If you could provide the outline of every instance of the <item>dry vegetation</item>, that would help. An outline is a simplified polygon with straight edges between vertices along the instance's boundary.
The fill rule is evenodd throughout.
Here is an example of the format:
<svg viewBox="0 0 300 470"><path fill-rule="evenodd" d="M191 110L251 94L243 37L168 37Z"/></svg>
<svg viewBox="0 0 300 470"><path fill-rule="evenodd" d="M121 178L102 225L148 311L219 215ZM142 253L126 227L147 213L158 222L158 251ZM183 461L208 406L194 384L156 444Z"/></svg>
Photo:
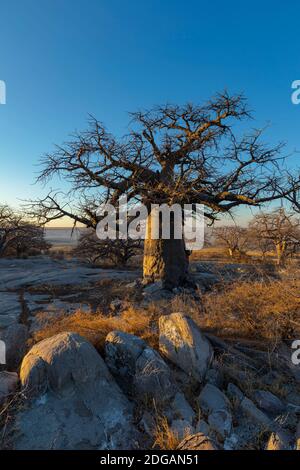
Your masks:
<svg viewBox="0 0 300 470"><path fill-rule="evenodd" d="M171 301L162 301L142 306L128 302L128 292L112 283L107 291L107 300L104 295L105 289L101 290L100 305L95 313L89 313L79 310L72 315L66 315L62 313L60 317L50 318L45 314L39 314L42 328L34 333L34 341L39 341L63 331L74 331L85 337L95 345L98 350L102 350L106 335L113 330L120 330L137 335L148 341L151 346L156 347L158 339L157 334L157 321L160 315L176 311L183 311L194 319L204 331L211 332L220 337L251 338L258 340L267 340L271 343L295 337L295 332L300 332L300 279L295 280L270 280L263 282L238 282L220 285L213 290L202 295L200 300L194 300L189 296L181 295L176 297ZM115 297L122 298L122 291L126 299L125 306L120 313L116 316L115 312L109 311L109 302Z"/></svg>
<svg viewBox="0 0 300 470"><path fill-rule="evenodd" d="M70 331L78 333L90 341L99 351L103 351L106 335L113 330L118 330L134 334L148 341L152 346L156 346L157 340L151 332L151 316L141 310L137 310L130 307L119 316L108 316L101 313L91 314L79 310L72 315L68 316L62 315L53 319L42 318L44 327L34 334L34 341L39 341L64 331Z"/></svg>
<svg viewBox="0 0 300 470"><path fill-rule="evenodd" d="M156 420L156 426L154 432L154 439L153 448L157 449L166 450L173 450L177 448L181 440L177 433L171 429L168 420L165 416L159 416ZM189 434L189 429L187 429L184 437L187 437Z"/></svg>
<svg viewBox="0 0 300 470"><path fill-rule="evenodd" d="M300 324L299 320L300 316L300 279L296 280L284 280L261 282L237 282L216 291L206 294L203 298L203 307L204 317L199 320L205 327L213 329L222 334L235 334L239 336L273 339L288 339L294 337L296 330L300 331Z"/></svg>

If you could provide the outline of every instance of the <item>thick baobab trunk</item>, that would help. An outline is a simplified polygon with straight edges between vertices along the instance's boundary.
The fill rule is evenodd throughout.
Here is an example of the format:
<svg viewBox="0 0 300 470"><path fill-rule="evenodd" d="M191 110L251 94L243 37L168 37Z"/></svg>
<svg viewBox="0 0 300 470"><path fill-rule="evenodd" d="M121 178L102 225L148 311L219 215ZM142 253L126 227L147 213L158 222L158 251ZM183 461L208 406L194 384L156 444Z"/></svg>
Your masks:
<svg viewBox="0 0 300 470"><path fill-rule="evenodd" d="M184 239L175 239L173 235L168 239L159 238L155 239L151 239L151 213L148 217L147 224L146 236L144 244L144 252L143 271L144 281L151 282L161 280L164 288L171 289L178 286L182 286L186 285L190 282L189 278L188 267L189 266L188 253L185 248L185 244Z"/></svg>

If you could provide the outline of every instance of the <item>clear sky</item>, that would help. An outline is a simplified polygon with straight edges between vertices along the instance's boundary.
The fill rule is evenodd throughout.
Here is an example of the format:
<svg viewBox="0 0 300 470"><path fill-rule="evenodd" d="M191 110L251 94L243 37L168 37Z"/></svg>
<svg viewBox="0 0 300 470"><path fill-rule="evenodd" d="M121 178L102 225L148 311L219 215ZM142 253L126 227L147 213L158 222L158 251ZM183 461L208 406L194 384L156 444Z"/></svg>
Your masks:
<svg viewBox="0 0 300 470"><path fill-rule="evenodd" d="M47 190L34 184L34 175L40 155L52 149L54 143L61 143L75 130L84 129L89 112L105 123L111 131L121 135L126 129L128 118L126 112L167 102L184 103L188 101L199 102L226 88L231 92L244 92L258 120L252 125L261 126L269 122L268 138L271 143L283 140L288 141L288 150L300 149L300 106L291 104L291 82L300 78L300 2L296 0L283 1L243 1L159 0L0 0L0 79L5 81L7 89L7 104L0 106L0 200L17 206L19 200L44 194ZM56 180L51 186L58 188L64 184ZM293 157L293 164L297 165L298 156Z"/></svg>

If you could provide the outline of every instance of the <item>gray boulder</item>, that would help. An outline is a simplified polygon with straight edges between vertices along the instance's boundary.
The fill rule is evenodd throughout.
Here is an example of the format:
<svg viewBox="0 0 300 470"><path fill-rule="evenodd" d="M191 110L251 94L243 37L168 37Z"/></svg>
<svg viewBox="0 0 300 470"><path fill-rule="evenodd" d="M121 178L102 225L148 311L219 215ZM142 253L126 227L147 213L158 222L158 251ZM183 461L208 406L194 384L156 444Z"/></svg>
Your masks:
<svg viewBox="0 0 300 470"><path fill-rule="evenodd" d="M121 387L128 393L133 393L133 383L136 372L136 362L139 357L147 347L147 345L140 337L120 331L112 331L107 336L105 342L105 361L110 370L115 377Z"/></svg>
<svg viewBox="0 0 300 470"><path fill-rule="evenodd" d="M170 369L156 351L149 347L146 347L136 361L136 369L133 384L134 394L144 400L154 400L156 404L161 403L159 404L168 403L175 395L177 390L176 385L172 377Z"/></svg>
<svg viewBox="0 0 300 470"><path fill-rule="evenodd" d="M170 407L173 413L174 418L178 418L184 420L189 423L192 424L195 414L193 410L185 398L184 394L180 392L177 392L174 398L170 403Z"/></svg>
<svg viewBox="0 0 300 470"><path fill-rule="evenodd" d="M251 400L246 397L244 397L240 404L241 408L245 414L255 422L260 425L266 428L267 429L271 429L272 431L272 422L268 416L263 412L259 409L257 407Z"/></svg>
<svg viewBox="0 0 300 470"><path fill-rule="evenodd" d="M213 355L213 351L209 342L202 334L197 326L192 319L180 312L169 315L160 317L159 322L159 348L161 353L193 379L198 382L202 382L212 360Z"/></svg>
<svg viewBox="0 0 300 470"><path fill-rule="evenodd" d="M133 406L119 388L101 357L90 343L77 334L65 332L36 344L25 357L21 366L20 376L24 394L28 397L27 407L16 414L15 428L19 431L13 435L13 445L15 449L131 449L135 447L138 436L133 423Z"/></svg>
<svg viewBox="0 0 300 470"><path fill-rule="evenodd" d="M173 432L178 439L182 440L186 437L194 434L195 431L192 425L187 421L183 419L176 419L178 420L173 420L171 427L171 431Z"/></svg>
<svg viewBox="0 0 300 470"><path fill-rule="evenodd" d="M202 433L206 435L209 435L210 429L208 423L203 419L199 419L198 423L196 424L195 429L196 433Z"/></svg>
<svg viewBox="0 0 300 470"><path fill-rule="evenodd" d="M221 409L230 410L230 403L228 399L225 394L216 387L210 384L206 384L202 390L198 398L198 402L201 410L202 409L209 414L214 411Z"/></svg>
<svg viewBox="0 0 300 470"><path fill-rule="evenodd" d="M219 368L220 367L213 367L208 370L206 375L205 378L205 382L213 385L219 388L222 388L223 384L223 377L222 373Z"/></svg>
<svg viewBox="0 0 300 470"><path fill-rule="evenodd" d="M225 394L212 384L206 384L202 390L198 398L198 402L201 410L202 410L208 414L208 421L210 428L216 432L220 437L224 438L230 435L232 428L232 417L230 409L231 408L230 403L228 399Z"/></svg>
<svg viewBox="0 0 300 470"><path fill-rule="evenodd" d="M208 417L208 423L211 429L213 430L220 436L224 439L230 435L232 431L232 416L230 412L226 409L218 409L211 412Z"/></svg>
<svg viewBox="0 0 300 470"><path fill-rule="evenodd" d="M281 413L285 411L285 406L281 400L276 396L270 392L269 391L261 390L256 390L254 393L254 399L258 407L267 413L268 413L272 415L276 415Z"/></svg>
<svg viewBox="0 0 300 470"><path fill-rule="evenodd" d="M10 395L14 393L17 387L19 379L18 378L18 374L13 372L2 371L1 373L0 371L0 407Z"/></svg>
<svg viewBox="0 0 300 470"><path fill-rule="evenodd" d="M230 399L235 403L233 404L239 405L243 399L244 398L244 394L242 392L237 386L232 383L229 383L227 387L227 394Z"/></svg>
<svg viewBox="0 0 300 470"><path fill-rule="evenodd" d="M113 331L107 335L105 344L106 362L108 366L122 388L136 399L141 400L154 399L156 403L167 403L175 396L177 389L175 382L172 377L170 369L158 353L148 346L146 342L134 335L118 331Z"/></svg>
<svg viewBox="0 0 300 470"><path fill-rule="evenodd" d="M22 311L21 310L21 306L19 300L19 294L14 292L1 292L0 301L0 328L2 329L19 322Z"/></svg>

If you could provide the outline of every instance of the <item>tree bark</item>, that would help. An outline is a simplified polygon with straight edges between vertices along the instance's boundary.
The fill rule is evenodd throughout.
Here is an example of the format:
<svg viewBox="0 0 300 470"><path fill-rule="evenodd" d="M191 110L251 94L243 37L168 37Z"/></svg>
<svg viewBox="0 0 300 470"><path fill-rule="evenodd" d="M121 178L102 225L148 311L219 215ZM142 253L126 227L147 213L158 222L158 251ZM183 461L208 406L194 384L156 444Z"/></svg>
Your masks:
<svg viewBox="0 0 300 470"><path fill-rule="evenodd" d="M170 239L152 239L151 236L151 213L148 217L144 248L143 271L144 281L149 283L161 280L165 289L171 289L175 287L186 285L190 283L189 272L189 264L188 253L185 248L185 244L184 239L176 239L171 235Z"/></svg>

